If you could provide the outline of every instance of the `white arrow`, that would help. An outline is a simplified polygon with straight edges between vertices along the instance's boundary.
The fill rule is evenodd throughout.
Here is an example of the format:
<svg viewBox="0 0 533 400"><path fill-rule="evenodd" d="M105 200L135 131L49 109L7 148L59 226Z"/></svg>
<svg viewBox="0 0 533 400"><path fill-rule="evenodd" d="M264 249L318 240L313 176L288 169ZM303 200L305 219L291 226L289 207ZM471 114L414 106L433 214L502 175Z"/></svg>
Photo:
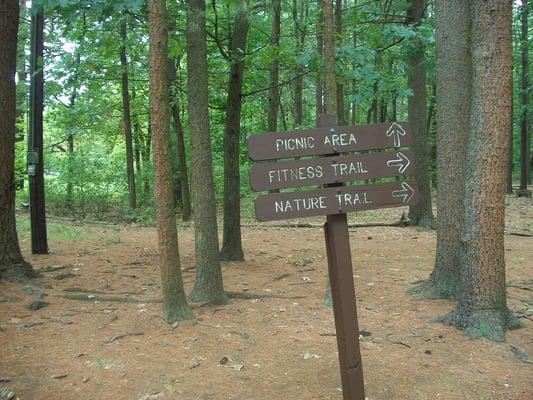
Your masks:
<svg viewBox="0 0 533 400"><path fill-rule="evenodd" d="M397 151L396 155L398 158L390 160L387 161L387 166L390 167L399 167L399 172L402 173L407 169L410 164L410 160L402 153Z"/></svg>
<svg viewBox="0 0 533 400"><path fill-rule="evenodd" d="M400 147L401 145L401 140L400 136L405 136L406 133L404 129L398 124L394 122L388 129L386 132L386 136L389 137L393 136L394 142L394 147Z"/></svg>
<svg viewBox="0 0 533 400"><path fill-rule="evenodd" d="M402 198L403 196L403 203L408 203L411 199L413 197L414 193L415 192L413 188L405 182L401 182L402 189L400 190L392 191L392 196L398 198Z"/></svg>

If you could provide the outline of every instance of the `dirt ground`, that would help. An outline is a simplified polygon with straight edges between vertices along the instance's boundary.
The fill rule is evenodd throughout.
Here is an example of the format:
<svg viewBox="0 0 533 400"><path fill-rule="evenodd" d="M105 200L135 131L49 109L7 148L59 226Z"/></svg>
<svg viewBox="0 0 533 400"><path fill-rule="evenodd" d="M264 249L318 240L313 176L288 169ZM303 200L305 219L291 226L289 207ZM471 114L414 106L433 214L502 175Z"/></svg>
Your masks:
<svg viewBox="0 0 533 400"><path fill-rule="evenodd" d="M227 290L278 296L259 299L234 299L226 306L193 305L196 320L170 325L160 320L160 287L155 228L135 225L84 225L51 219L50 255L30 256L27 234L20 237L26 259L43 272L43 294L48 306L31 312L26 306L39 294L39 289L0 283L0 388L9 388L20 399L180 399L187 400L258 399L275 400L342 399L332 310L322 306L327 267L322 229L318 228L289 228L248 222L242 230L246 262L223 263L224 284ZM361 342L366 391L368 399L533 400L533 323L532 319L533 261L533 237L514 234L533 232L533 200L509 198L505 241L509 307L520 315L527 328L509 332L505 344L467 337L455 329L430 320L453 310L454 302L441 300L416 300L405 292L432 271L436 236L434 231L401 227L367 227L350 229L360 328L364 332ZM193 228L180 225L179 237L182 267L187 293L191 290L194 277ZM351 215L352 222L397 220L403 209ZM95 296L121 296L132 302L95 301ZM89 297L90 301L69 300L60 296L77 294ZM322 223L321 218L299 222Z"/></svg>

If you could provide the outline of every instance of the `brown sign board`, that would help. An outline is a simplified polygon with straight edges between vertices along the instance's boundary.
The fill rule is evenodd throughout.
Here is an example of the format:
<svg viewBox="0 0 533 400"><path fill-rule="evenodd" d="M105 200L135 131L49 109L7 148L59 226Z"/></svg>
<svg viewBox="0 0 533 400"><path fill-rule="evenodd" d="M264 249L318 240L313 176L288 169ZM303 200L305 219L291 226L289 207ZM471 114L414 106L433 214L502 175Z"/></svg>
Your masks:
<svg viewBox="0 0 533 400"><path fill-rule="evenodd" d="M409 146L412 142L412 136L406 123L389 122L365 125L342 126L282 132L272 132L251 135L248 139L248 150L250 159L258 161L283 158L330 154L388 148L397 148L403 146Z"/></svg>
<svg viewBox="0 0 533 400"><path fill-rule="evenodd" d="M335 214L383 208L404 206L416 204L419 200L418 185L414 182L395 182L393 183L332 187L315 190L268 194L257 197L255 201L255 210L256 218L260 221L267 221Z"/></svg>
<svg viewBox="0 0 533 400"><path fill-rule="evenodd" d="M323 157L303 160L283 161L268 163L261 163L253 165L250 170L250 183L252 190L258 191L315 185L336 183L393 176L408 175L415 171L413 151L395 151L393 152L381 152L340 156Z"/></svg>

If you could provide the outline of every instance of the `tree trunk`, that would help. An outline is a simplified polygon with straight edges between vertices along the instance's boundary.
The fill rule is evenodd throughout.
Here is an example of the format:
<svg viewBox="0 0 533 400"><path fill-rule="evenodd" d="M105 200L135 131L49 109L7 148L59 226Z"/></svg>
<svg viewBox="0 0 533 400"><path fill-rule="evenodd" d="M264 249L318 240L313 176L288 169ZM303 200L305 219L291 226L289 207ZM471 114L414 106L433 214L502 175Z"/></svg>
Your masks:
<svg viewBox="0 0 533 400"><path fill-rule="evenodd" d="M373 85L373 95L374 95L371 108L371 122L374 123L378 123L378 93L379 93L378 89L378 84L377 80L376 80ZM376 59L376 68L378 68L380 62L378 56Z"/></svg>
<svg viewBox="0 0 533 400"><path fill-rule="evenodd" d="M221 253L221 259L225 260L240 261L244 260L241 240L240 182L240 130L242 99L241 99L244 71L244 61L248 29L249 25L246 0L237 0L238 9L235 15L229 54L231 64L228 79L228 94L226 106L226 116L224 136L224 210L223 233L223 243Z"/></svg>
<svg viewBox="0 0 533 400"><path fill-rule="evenodd" d="M315 83L315 117L317 121L319 117L324 111L324 100L323 98L324 90L321 72L319 67L319 69L317 72ZM323 0L317 0L318 16L316 24L316 28L317 50L319 59L323 59L323 48L324 44L323 39L323 17L322 12L323 4Z"/></svg>
<svg viewBox="0 0 533 400"><path fill-rule="evenodd" d="M167 62L167 35L166 6L164 0L148 0L149 29L150 43L150 108L152 132L152 143L154 163L154 191L156 208L158 245L160 256L160 263L163 297L162 319L166 321L173 321L193 318L192 312L187 302L184 291L181 273L176 224L173 203L173 194L171 168L169 126L170 120L168 107L169 101Z"/></svg>
<svg viewBox="0 0 533 400"><path fill-rule="evenodd" d="M324 112L335 116L337 112L337 90L336 83L335 60L335 44L333 22L333 9L332 0L322 0L322 18L323 40L324 78L324 86L325 108ZM328 283L323 300L326 307L333 307L331 288L328 275Z"/></svg>
<svg viewBox="0 0 533 400"><path fill-rule="evenodd" d="M45 197L44 166L43 137L44 80L44 66L43 62L44 44L44 20L43 7L38 7L32 16L31 23L32 30L31 34L30 65L30 109L28 143L28 152L32 154L34 173L29 175L31 245L33 254L48 254Z"/></svg>
<svg viewBox="0 0 533 400"><path fill-rule="evenodd" d="M429 156L428 133L426 129L426 72L424 62L424 45L419 39L414 38L413 48L408 57L408 85L414 93L408 100L408 120L410 128L413 133L413 147L417 169L417 178L421 199L417 204L409 207L409 218L410 224L425 227L432 227L433 221L430 178L429 171ZM422 21L425 8L425 0L411 0L407 13L407 23L417 27Z"/></svg>
<svg viewBox="0 0 533 400"><path fill-rule="evenodd" d="M74 156L74 135L69 128L67 134L67 155L68 159L67 164L67 174L66 197L66 205L69 210L73 211L73 184L75 163ZM76 67L74 83L69 101L69 106L71 110L74 109L77 96L77 81L78 81L81 58L79 50L75 50L75 63ZM85 14L84 17L84 25L83 32L85 32Z"/></svg>
<svg viewBox="0 0 533 400"><path fill-rule="evenodd" d="M146 135L144 135L141 138L142 143L141 152L142 163L145 167L143 175L143 195L145 199L149 199L150 193L150 183L148 166L150 165L152 128L151 130L151 117L149 114L148 119L148 123Z"/></svg>
<svg viewBox="0 0 533 400"><path fill-rule="evenodd" d="M336 87L337 109L337 120L339 125L347 125L345 106L344 97L344 85L341 79L337 79ZM343 0L335 0L335 24L336 42L341 47L343 40L343 31L342 16Z"/></svg>
<svg viewBox="0 0 533 400"><path fill-rule="evenodd" d="M464 215L464 176L466 172L466 151L470 127L470 89L471 77L470 26L470 8L468 3L463 0L444 1L440 0L435 2L436 44L436 107L437 141L437 247L434 269L426 282L412 290L420 298L457 298L459 291L460 273L463 262L460 245L461 231Z"/></svg>
<svg viewBox="0 0 533 400"><path fill-rule="evenodd" d="M292 12L294 28L294 36L296 43L296 54L300 55L304 50L307 31L308 2L303 0L298 1L294 0L292 2ZM297 76L293 84L293 128L301 128L303 124L303 97L304 79L303 74L305 68L301 65L298 64L295 72Z"/></svg>
<svg viewBox="0 0 533 400"><path fill-rule="evenodd" d="M227 302L223 287L223 283L220 263L214 185L209 124L208 95L208 73L206 35L205 0L188 0L187 23L186 21L188 96L189 128L191 147L191 164L195 235L196 278L191 297L194 301L200 302L207 301L219 304Z"/></svg>
<svg viewBox="0 0 533 400"><path fill-rule="evenodd" d="M121 40L120 51L121 77L121 88L123 111L123 127L125 136L126 154L127 177L129 197L129 207L132 209L136 209L136 199L135 174L133 156L133 146L131 120L130 102L128 72L128 62L126 52L127 28L127 21L125 16L123 16L120 25L120 34Z"/></svg>
<svg viewBox="0 0 533 400"><path fill-rule="evenodd" d="M506 192L508 194L513 194L513 172L514 168L513 149L514 145L513 140L514 136L513 132L514 110L514 100L511 103L511 122L510 129L508 133L508 141L507 164L507 169ZM513 99L514 86L512 84L511 89L512 92L511 97ZM511 75L513 76L513 72Z"/></svg>
<svg viewBox="0 0 533 400"><path fill-rule="evenodd" d="M505 177L506 171L507 135L510 130L512 52L511 25L512 6L510 2L503 0L484 2L471 0L472 39L472 80L470 130L470 137L467 149L464 194L465 219L461 235L461 244L464 251L461 294L458 306L449 316L449 322L461 329L469 336L481 336L498 341L503 341L510 319L506 301L504 245Z"/></svg>
<svg viewBox="0 0 533 400"><path fill-rule="evenodd" d="M531 193L527 187L529 179L529 161L528 118L528 100L529 80L529 64L528 41L528 17L529 13L528 0L522 0L521 15L521 80L520 101L521 105L520 122L520 130L521 134L520 139L520 186L517 195L520 197L531 197Z"/></svg>
<svg viewBox="0 0 533 400"><path fill-rule="evenodd" d="M172 117L177 139L177 151L179 174L179 179L182 208L182 221L189 221L191 217L191 208L189 184L185 149L184 132L180 115L179 100L177 95L171 91L171 105ZM173 61L169 59L170 73L170 79L176 82L176 67Z"/></svg>
<svg viewBox="0 0 533 400"><path fill-rule="evenodd" d="M280 38L281 20L280 18L281 0L272 0L272 17L271 36L272 34L271 42L274 54L274 58L269 67L269 84L268 107L268 131L276 131L277 129L279 102L279 50Z"/></svg>
<svg viewBox="0 0 533 400"><path fill-rule="evenodd" d="M337 97L336 84L335 61L335 43L334 36L332 0L322 0L323 5L322 9L323 15L323 44L325 83L325 113L336 115L337 113Z"/></svg>
<svg viewBox="0 0 533 400"><path fill-rule="evenodd" d="M19 16L19 7L18 0L7 0L0 2L0 57L2 61L0 65L0 163L2 167L0 171L0 279L16 279L31 276L33 271L32 266L24 260L20 250L16 228L15 207L15 176L14 172L15 150L16 120L16 88L15 81L17 50L17 39Z"/></svg>

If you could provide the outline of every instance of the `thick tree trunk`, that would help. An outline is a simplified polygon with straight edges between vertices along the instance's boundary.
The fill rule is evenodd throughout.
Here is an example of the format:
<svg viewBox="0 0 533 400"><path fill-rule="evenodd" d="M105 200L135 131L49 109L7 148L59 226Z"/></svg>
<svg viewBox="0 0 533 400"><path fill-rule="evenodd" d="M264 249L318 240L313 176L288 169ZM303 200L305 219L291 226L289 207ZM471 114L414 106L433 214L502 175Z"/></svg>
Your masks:
<svg viewBox="0 0 533 400"><path fill-rule="evenodd" d="M17 37L19 17L19 7L18 0L5 0L0 2L0 58L3 62L0 62L0 166L0 226L0 279L18 279L25 276L31 276L33 271L31 265L25 262L20 250L16 228L15 207L15 178L14 171L15 149L16 119L16 90L15 81L17 50Z"/></svg>
<svg viewBox="0 0 533 400"><path fill-rule="evenodd" d="M417 204L409 207L409 218L410 224L425 227L432 227L433 221L430 178L429 171L429 156L428 133L426 130L426 72L424 62L424 47L422 42L415 38L412 49L408 57L408 85L413 92L413 96L409 97L408 102L408 119L410 128L413 133L413 147L417 169L417 178L421 199ZM417 27L422 21L425 8L425 0L411 0L407 12L407 23Z"/></svg>
<svg viewBox="0 0 533 400"><path fill-rule="evenodd" d="M33 254L48 254L48 249L46 219L45 192L44 172L43 129L44 87L44 66L43 62L44 44L44 15L43 8L39 7L32 16L31 23L30 71L30 101L28 147L28 152L33 153L36 161L32 163L35 172L29 175L30 218L31 232L31 245Z"/></svg>
<svg viewBox="0 0 533 400"><path fill-rule="evenodd" d="M240 261L244 260L241 238L240 182L240 130L242 99L241 99L244 71L244 53L246 46L247 36L249 25L246 0L237 0L238 9L235 15L229 55L231 63L228 80L228 94L226 108L226 116L224 138L224 210L223 233L223 243L221 251L221 259L225 260Z"/></svg>
<svg viewBox="0 0 533 400"><path fill-rule="evenodd" d="M195 235L196 277L191 299L198 302L208 301L213 303L222 304L227 302L227 298L224 292L220 263L213 173L209 124L208 97L208 75L206 33L205 0L188 0L188 7L186 27L187 49L187 60L189 129L191 145L191 164Z"/></svg>
<svg viewBox="0 0 533 400"><path fill-rule="evenodd" d="M528 102L529 78L529 63L528 40L528 17L529 13L528 0L522 0L521 15L521 80L520 101L521 105L520 126L520 130L521 134L520 139L520 186L517 195L520 197L531 197L531 193L527 187L529 179L529 161L528 118Z"/></svg>
<svg viewBox="0 0 533 400"><path fill-rule="evenodd" d="M470 87L471 79L470 26L470 8L468 3L463 0L439 0L435 2L436 42L436 112L437 134L437 247L434 269L426 282L412 290L418 297L439 298L457 298L459 291L460 273L463 262L460 243L464 214L464 178L466 171L466 151L470 127Z"/></svg>
<svg viewBox="0 0 533 400"><path fill-rule="evenodd" d="M280 17L281 7L281 0L272 0L272 17L271 36L272 34L271 42L274 54L274 58L269 67L269 85L268 108L268 131L276 131L277 129L279 102L279 52L281 21Z"/></svg>
<svg viewBox="0 0 533 400"><path fill-rule="evenodd" d="M150 41L150 108L152 132L152 143L154 163L154 178L158 241L163 297L162 319L166 321L173 321L193 318L192 312L188 304L184 293L180 265L176 224L173 203L173 194L171 168L169 127L170 119L168 106L169 100L167 63L168 58L167 49L167 35L166 6L164 0L148 0L149 29Z"/></svg>
<svg viewBox="0 0 533 400"><path fill-rule="evenodd" d="M120 48L121 80L121 88L123 111L123 128L125 137L127 177L129 197L129 207L132 209L136 209L136 198L135 175L133 155L133 147L131 119L129 87L128 72L128 63L126 51L127 29L127 22L126 17L123 17L120 23L120 31L121 43Z"/></svg>
<svg viewBox="0 0 533 400"><path fill-rule="evenodd" d="M511 121L512 44L511 37L511 22L512 8L511 3L505 0L486 2L471 0L472 37L472 93L470 127L470 137L467 149L464 195L465 219L461 234L461 242L464 253L462 276L462 289L458 307L449 315L449 321L470 336L483 336L496 341L503 341L510 319L506 301L504 245L505 177L506 171L507 137Z"/></svg>

